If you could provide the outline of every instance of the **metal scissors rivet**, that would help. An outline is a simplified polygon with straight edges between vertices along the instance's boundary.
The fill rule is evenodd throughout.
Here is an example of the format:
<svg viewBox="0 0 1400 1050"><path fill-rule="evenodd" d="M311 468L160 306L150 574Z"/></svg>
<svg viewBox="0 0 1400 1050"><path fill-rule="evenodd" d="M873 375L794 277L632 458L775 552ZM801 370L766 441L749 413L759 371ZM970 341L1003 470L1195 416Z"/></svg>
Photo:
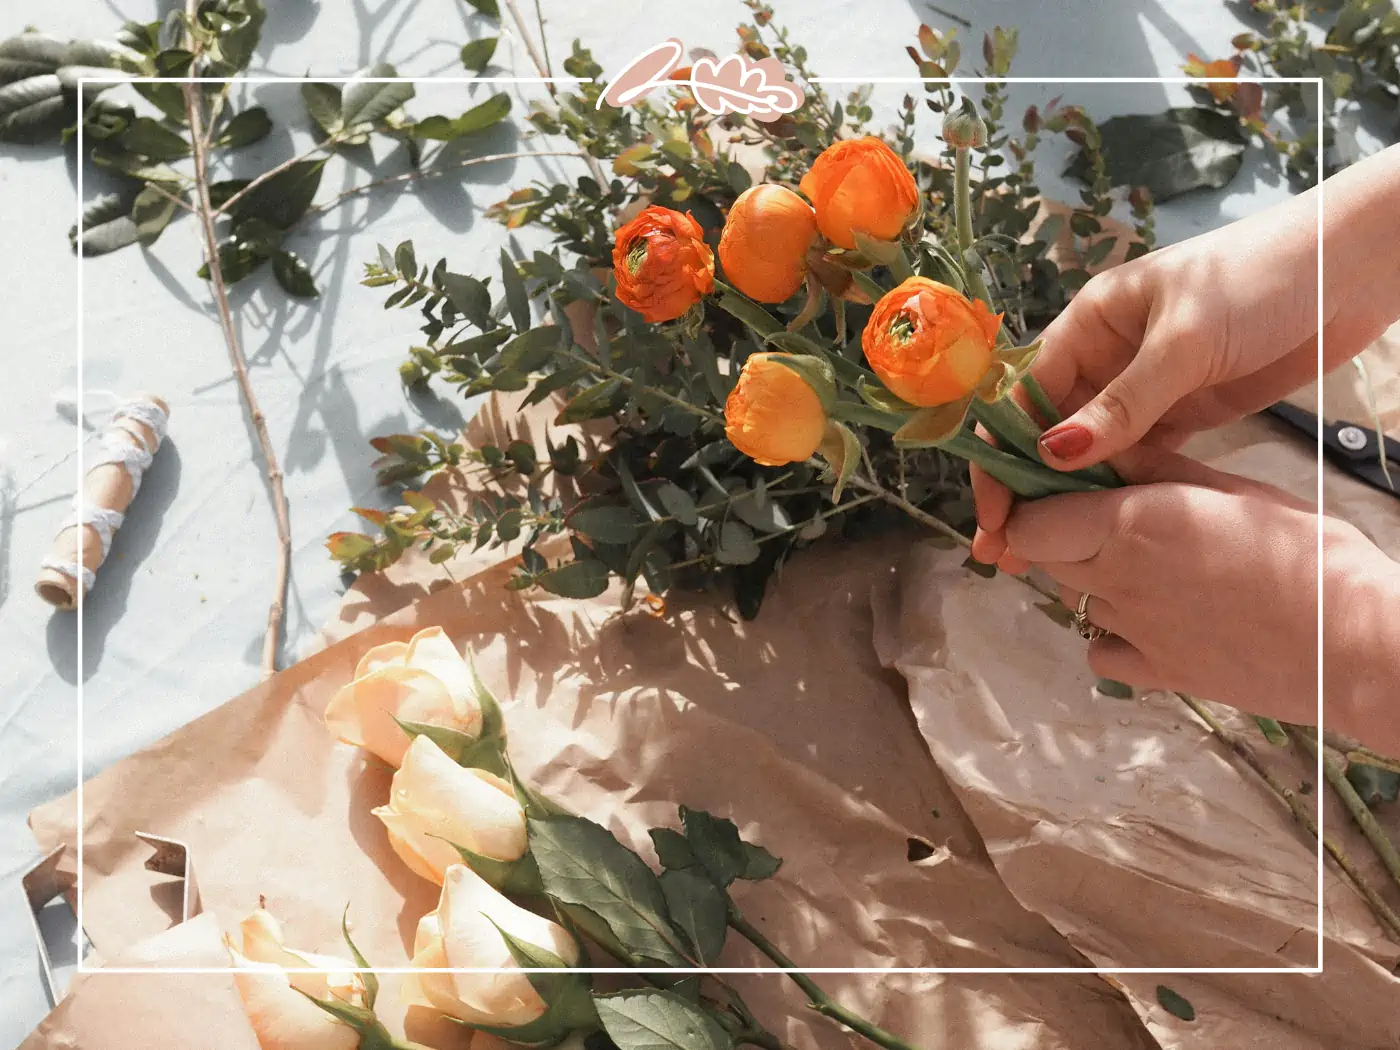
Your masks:
<svg viewBox="0 0 1400 1050"><path fill-rule="evenodd" d="M1338 442L1349 451L1360 451L1368 445L1368 439L1366 433L1361 429L1355 426L1343 426L1338 430L1337 437Z"/></svg>

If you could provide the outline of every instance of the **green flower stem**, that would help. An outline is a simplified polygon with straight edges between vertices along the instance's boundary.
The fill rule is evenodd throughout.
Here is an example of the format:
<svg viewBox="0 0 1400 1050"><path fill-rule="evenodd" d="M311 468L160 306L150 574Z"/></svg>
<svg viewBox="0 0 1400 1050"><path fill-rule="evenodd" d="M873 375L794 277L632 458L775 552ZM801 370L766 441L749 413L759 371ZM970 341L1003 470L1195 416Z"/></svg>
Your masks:
<svg viewBox="0 0 1400 1050"><path fill-rule="evenodd" d="M1023 498L1036 499L1056 493L1102 491L1107 486L1066 473L1062 473L994 447L968 431L961 431L953 437L937 446L945 451L975 464Z"/></svg>
<svg viewBox="0 0 1400 1050"><path fill-rule="evenodd" d="M973 246L973 231L971 214L970 165L971 160L969 147L960 147L955 150L955 212L956 228L960 252L966 252ZM980 297L989 302L984 282Z"/></svg>
<svg viewBox="0 0 1400 1050"><path fill-rule="evenodd" d="M870 298L872 303L876 303L885 295L885 290L865 271L852 271L852 277L856 285Z"/></svg>
<svg viewBox="0 0 1400 1050"><path fill-rule="evenodd" d="M902 245L900 245L896 254L889 265L892 275L897 283L901 283L916 274Z"/></svg>
<svg viewBox="0 0 1400 1050"><path fill-rule="evenodd" d="M1036 411L1044 418L1048 427L1052 427L1061 422L1063 418L1043 387L1033 375L1028 372L1019 379L1022 386Z"/></svg>
<svg viewBox="0 0 1400 1050"><path fill-rule="evenodd" d="M887 1050L917 1050L914 1046L854 1013L835 1001L809 977L797 970L796 965L759 930L748 921L731 902L728 919L730 927L743 936L777 966L787 971L787 975L809 998L811 1008L824 1016L836 1021Z"/></svg>
<svg viewBox="0 0 1400 1050"><path fill-rule="evenodd" d="M1031 462L1044 465L1038 443L1043 430L1018 403L1006 397L990 404L974 398L971 408L972 414L1003 446L1015 449ZM1067 472L1066 476L1075 477L1103 488L1116 488L1122 485L1121 479L1106 465L1100 464L1079 471Z"/></svg>
<svg viewBox="0 0 1400 1050"><path fill-rule="evenodd" d="M761 336L766 338L784 331L784 326L765 309L743 295L727 283L716 280L714 300L718 306L751 328Z"/></svg>

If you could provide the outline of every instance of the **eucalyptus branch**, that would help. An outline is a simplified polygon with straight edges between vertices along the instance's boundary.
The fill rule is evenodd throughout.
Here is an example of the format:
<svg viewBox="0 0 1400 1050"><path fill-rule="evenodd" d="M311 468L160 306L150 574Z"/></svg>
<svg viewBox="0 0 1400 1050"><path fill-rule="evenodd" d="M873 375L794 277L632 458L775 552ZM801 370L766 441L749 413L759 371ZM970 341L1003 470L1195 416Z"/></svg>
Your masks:
<svg viewBox="0 0 1400 1050"><path fill-rule="evenodd" d="M661 388L640 383L634 378L605 366L589 357L566 350L556 351L558 356L585 366L598 376L618 381L629 388L643 393L650 394L687 411L710 423L721 426L726 424L723 416L701 407Z"/></svg>
<svg viewBox="0 0 1400 1050"><path fill-rule="evenodd" d="M831 507L804 521L755 538L755 544L760 545L768 541L789 535L806 527L814 521L824 521L882 497L874 494L867 495L844 501ZM703 564L711 560L711 555L703 555L683 561L669 564L671 570Z"/></svg>
<svg viewBox="0 0 1400 1050"><path fill-rule="evenodd" d="M246 359L235 328L219 256L214 220L215 211L210 198L200 87L199 83L184 83L183 88L191 136L197 210L202 229L210 283L235 378L255 431L264 458L267 482L271 491L278 542L273 599L269 611L261 663L264 677L270 677L276 670L276 661L290 568L291 539L288 506L283 484L283 475L263 414L252 387ZM186 14L192 27L194 23L197 0L187 0ZM191 46L195 47L191 28Z"/></svg>

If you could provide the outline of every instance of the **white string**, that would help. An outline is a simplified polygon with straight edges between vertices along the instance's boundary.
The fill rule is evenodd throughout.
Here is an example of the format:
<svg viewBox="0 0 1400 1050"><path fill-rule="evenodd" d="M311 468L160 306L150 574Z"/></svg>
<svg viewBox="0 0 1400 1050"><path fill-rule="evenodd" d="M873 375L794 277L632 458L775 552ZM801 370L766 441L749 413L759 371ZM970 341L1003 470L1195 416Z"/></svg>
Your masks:
<svg viewBox="0 0 1400 1050"><path fill-rule="evenodd" d="M156 450L164 439L168 424L168 413L150 400L135 399L120 403L113 409L99 439L100 450L88 469L109 464L121 464L131 482L131 500L135 497ZM98 536L104 561L109 554L114 534L124 521L124 512L100 506L86 504L80 491L74 498L72 512L59 526L59 533L75 527L90 526ZM64 562L47 557L41 563L41 567L56 571L80 583L85 594L95 584L95 573L79 562ZM68 390L62 390L55 397L56 406L61 413L70 403ZM148 442L139 426L148 427L154 439ZM108 391L94 391L97 396L118 397ZM71 400L76 417L76 396Z"/></svg>

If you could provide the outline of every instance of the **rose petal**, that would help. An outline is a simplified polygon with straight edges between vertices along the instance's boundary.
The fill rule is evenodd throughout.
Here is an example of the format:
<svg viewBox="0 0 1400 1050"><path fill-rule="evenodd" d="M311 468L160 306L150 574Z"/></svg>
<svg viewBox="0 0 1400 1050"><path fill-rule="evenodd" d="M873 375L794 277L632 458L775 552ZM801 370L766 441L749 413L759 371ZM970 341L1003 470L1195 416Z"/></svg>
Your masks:
<svg viewBox="0 0 1400 1050"><path fill-rule="evenodd" d="M447 868L462 861L461 855L448 841L421 835L418 821L387 806L374 808L371 812L385 825L391 848L414 874L441 885Z"/></svg>
<svg viewBox="0 0 1400 1050"><path fill-rule="evenodd" d="M252 961L230 947L229 951L239 972L235 974L235 982L262 1050L356 1050L360 1042L360 1034L321 1009L293 987L287 975L279 966Z"/></svg>
<svg viewBox="0 0 1400 1050"><path fill-rule="evenodd" d="M354 677L360 678L386 666L403 665L410 643L395 641L373 647L364 653L357 665Z"/></svg>
<svg viewBox="0 0 1400 1050"><path fill-rule="evenodd" d="M447 688L454 701L469 705L479 711L474 680L469 667L457 648L440 626L421 630L410 640L405 657L405 665L434 674Z"/></svg>
<svg viewBox="0 0 1400 1050"><path fill-rule="evenodd" d="M356 680L342 689L326 709L327 726L341 739L364 747L395 767L401 765L411 739L398 722L417 722L452 729L473 737L480 735L481 713L478 705L455 702L445 684L435 675L421 669L391 664Z"/></svg>

